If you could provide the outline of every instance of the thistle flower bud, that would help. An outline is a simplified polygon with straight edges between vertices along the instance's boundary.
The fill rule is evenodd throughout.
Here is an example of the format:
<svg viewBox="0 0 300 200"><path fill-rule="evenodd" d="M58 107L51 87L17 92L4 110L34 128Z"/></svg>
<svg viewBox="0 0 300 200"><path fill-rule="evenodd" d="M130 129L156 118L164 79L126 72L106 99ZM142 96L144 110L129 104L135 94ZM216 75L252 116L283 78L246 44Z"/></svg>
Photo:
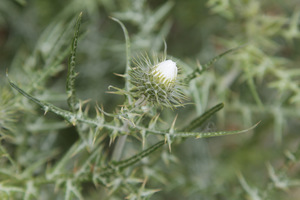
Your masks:
<svg viewBox="0 0 300 200"><path fill-rule="evenodd" d="M148 56L142 56L142 59L138 59L134 60L136 66L132 67L129 73L131 77L131 82L134 86L132 92L133 96L138 99L142 98L147 100L147 102L162 106L174 108L173 107L183 106L181 100L186 98L180 89L181 85L177 79L177 75L178 69L175 62L171 60L165 60L152 64ZM153 60L158 60L157 58Z"/></svg>
<svg viewBox="0 0 300 200"><path fill-rule="evenodd" d="M178 69L177 68L176 63L171 60L167 60L160 63L153 69L152 73L156 80L161 82L164 84L168 85L168 86L174 83L177 77L177 73Z"/></svg>

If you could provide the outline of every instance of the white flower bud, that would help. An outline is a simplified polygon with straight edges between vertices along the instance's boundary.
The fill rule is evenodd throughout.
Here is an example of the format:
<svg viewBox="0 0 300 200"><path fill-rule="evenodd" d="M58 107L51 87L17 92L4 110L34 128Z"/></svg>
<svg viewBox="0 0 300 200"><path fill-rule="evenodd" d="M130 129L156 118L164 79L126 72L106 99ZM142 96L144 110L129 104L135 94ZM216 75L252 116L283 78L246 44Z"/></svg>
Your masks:
<svg viewBox="0 0 300 200"><path fill-rule="evenodd" d="M177 76L177 68L176 63L171 60L166 60L158 64L157 65L154 69L152 73L154 77L158 78L158 80L162 83L167 84L171 83L175 81Z"/></svg>
<svg viewBox="0 0 300 200"><path fill-rule="evenodd" d="M177 78L178 69L175 62L171 60L165 60L161 62L158 62L158 59L154 57L153 60L157 62L152 63L147 55L143 55L139 58L134 60L135 67L134 65L129 72L131 78L131 82L135 87L132 88L132 93L138 104L142 101L150 102L157 105L173 108L183 106L182 101L186 99L185 95L182 92L182 84Z"/></svg>

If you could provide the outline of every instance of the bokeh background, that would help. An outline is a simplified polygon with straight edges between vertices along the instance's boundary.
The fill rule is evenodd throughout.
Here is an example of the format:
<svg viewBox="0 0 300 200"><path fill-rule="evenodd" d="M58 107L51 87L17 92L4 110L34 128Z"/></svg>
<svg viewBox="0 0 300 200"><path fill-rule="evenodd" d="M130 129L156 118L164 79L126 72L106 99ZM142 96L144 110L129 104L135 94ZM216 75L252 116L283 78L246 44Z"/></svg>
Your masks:
<svg viewBox="0 0 300 200"><path fill-rule="evenodd" d="M79 73L76 84L78 96L82 99L90 99L91 108L97 103L109 111L114 111L125 98L106 93L110 84L122 88L125 81L113 73L124 73L126 61L125 42L121 27L108 17L114 17L122 21L128 30L130 36L133 55L143 52L162 52L166 41L168 55L181 63L183 75L221 53L229 49L242 46L240 49L222 58L211 68L190 83L187 93L193 103L175 111L178 115L178 128L217 103L223 102L226 106L199 130L207 131L244 129L260 121L259 126L247 134L199 140L189 139L172 147L172 154L168 156L169 164L158 161L157 165L149 166L146 170L156 169L156 179L150 177L147 184L150 188L161 188L151 199L209 199L213 200L238 199L295 199L300 199L300 167L299 163L300 117L300 0L189 0L185 1L137 0L0 0L0 126L4 130L12 133L13 142L7 146L22 167L26 167L35 157L34 149L44 148L46 153L56 146L63 152L79 137L71 126L59 131L44 131L39 124L57 121L57 117L51 114L44 118L41 111L25 100L11 101L16 95L10 88L5 77L6 70L11 79L43 100L49 101L63 108L67 108L65 90L68 49L71 43L74 23L70 23L82 10L83 19L76 60L77 64L76 69ZM104 189L97 190L91 185L84 186L83 194L86 199L98 199L108 192ZM44 78L38 73L58 61L62 61ZM167 152L157 152L157 159L165 157ZM56 41L57 35L64 33L64 41ZM105 199L122 199L125 197L116 195ZM66 127L64 122L56 122L56 126ZM51 54L55 50L60 52L59 56ZM171 112L166 112L163 116L167 119ZM43 80L35 85L37 79ZM131 149L129 142L126 148Z"/></svg>

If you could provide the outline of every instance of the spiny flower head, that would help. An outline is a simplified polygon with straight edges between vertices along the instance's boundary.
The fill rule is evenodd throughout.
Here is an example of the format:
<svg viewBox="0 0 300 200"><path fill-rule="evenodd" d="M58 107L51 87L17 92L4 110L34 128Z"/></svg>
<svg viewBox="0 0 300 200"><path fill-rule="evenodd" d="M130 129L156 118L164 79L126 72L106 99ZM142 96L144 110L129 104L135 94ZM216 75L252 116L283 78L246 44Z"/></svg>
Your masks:
<svg viewBox="0 0 300 200"><path fill-rule="evenodd" d="M182 101L185 97L180 88L182 87L178 80L177 75L178 69L175 61L163 59L160 63L156 57L153 63L147 55L142 55L142 56L134 60L135 66L131 68L129 73L131 78L131 82L135 87L132 88L132 92L136 98L145 98L148 102L159 105L172 108L176 107L183 106Z"/></svg>

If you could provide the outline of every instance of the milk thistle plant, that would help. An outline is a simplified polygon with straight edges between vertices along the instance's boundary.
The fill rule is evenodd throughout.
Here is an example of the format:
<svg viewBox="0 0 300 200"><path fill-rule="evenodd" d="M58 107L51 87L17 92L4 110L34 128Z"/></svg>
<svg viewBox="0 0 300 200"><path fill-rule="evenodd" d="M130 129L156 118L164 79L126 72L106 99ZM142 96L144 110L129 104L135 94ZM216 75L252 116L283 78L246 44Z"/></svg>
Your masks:
<svg viewBox="0 0 300 200"><path fill-rule="evenodd" d="M299 145L300 111L300 22L299 0L253 0L249 1L233 0L182 1L110 0L67 1L55 0L32 1L24 0L0 0L0 199L27 200L80 199L93 200L146 199L165 200L198 199L213 200L226 199L235 200L246 199L299 200L300 182L300 150ZM245 132L240 130L261 120L260 126L242 135L227 135ZM81 16L73 17L84 10L81 24Z"/></svg>
<svg viewBox="0 0 300 200"><path fill-rule="evenodd" d="M70 199L83 199L89 193L84 188L85 184L92 184L94 188L100 192L102 187L109 188L108 196L125 197L129 199L147 199L161 189L149 189L144 186L149 178L159 178L158 172L151 170L149 166L153 164L149 159L155 151L167 144L170 152L172 143L178 138L186 138L190 137L203 138L243 133L253 129L256 125L244 130L206 132L208 131L193 132L218 111L224 107L222 103L216 105L192 120L185 126L181 128L176 128L176 116L171 123L165 121L160 115L163 111L160 107L170 108L171 112L175 112L175 108L184 106L186 99L182 89L186 84L209 68L209 66L220 58L233 50L228 51L214 58L201 68L197 68L189 74L177 74L180 70L176 62L167 58L166 51L160 61L155 56L152 62L146 54L134 59L131 56L130 39L126 29L122 22L117 19L111 18L120 24L124 32L126 42L127 62L124 75L119 75L125 78L125 88L120 88L112 86L109 92L125 96L127 100L113 113L108 113L100 106L96 106L96 117L91 117L85 101L80 100L76 95L75 80L77 75L75 71L77 47L82 14L80 14L75 24L75 29L70 51L66 84L68 109L64 109L42 100L26 91L16 83L8 78L8 82L13 89L42 108L45 113L51 112L65 119L69 125L74 126L79 137L63 155L57 155L57 151L46 156L40 155L37 150L37 159L32 158L32 163L26 163L24 167L19 167L4 147L0 146L7 157L6 166L14 166L6 169L1 168L1 173L5 173L6 181L0 182L0 199L51 199L55 198ZM128 136L132 140L142 141L142 150L136 146L136 152L123 158L124 146L128 140ZM165 156L163 160L171 160L171 158ZM57 63L49 66L55 68ZM45 73L52 69L45 69Z"/></svg>

